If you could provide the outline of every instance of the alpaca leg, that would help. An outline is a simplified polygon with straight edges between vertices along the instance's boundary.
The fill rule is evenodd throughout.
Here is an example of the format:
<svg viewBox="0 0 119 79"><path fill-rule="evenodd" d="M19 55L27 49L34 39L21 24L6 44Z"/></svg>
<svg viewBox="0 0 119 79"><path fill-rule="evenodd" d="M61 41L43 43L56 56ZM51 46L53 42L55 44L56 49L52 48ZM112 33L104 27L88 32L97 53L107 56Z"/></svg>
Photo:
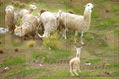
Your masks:
<svg viewBox="0 0 119 79"><path fill-rule="evenodd" d="M74 40L76 44L78 32L76 30L75 32L75 37Z"/></svg>
<svg viewBox="0 0 119 79"><path fill-rule="evenodd" d="M79 65L78 71L81 72L80 67Z"/></svg>
<svg viewBox="0 0 119 79"><path fill-rule="evenodd" d="M74 69L73 71L77 77L78 76L80 75L77 73L77 69Z"/></svg>
<svg viewBox="0 0 119 79"><path fill-rule="evenodd" d="M72 68L70 68L71 77L72 76L74 76L74 74L72 70Z"/></svg>
<svg viewBox="0 0 119 79"><path fill-rule="evenodd" d="M67 37L66 35L67 29L64 29L63 36L65 39L66 41Z"/></svg>
<svg viewBox="0 0 119 79"><path fill-rule="evenodd" d="M74 76L73 69L72 71L73 67L72 63L68 64L70 65L70 72L72 76Z"/></svg>
<svg viewBox="0 0 119 79"><path fill-rule="evenodd" d="M82 40L83 36L83 32L81 32L81 44L84 45L83 38Z"/></svg>

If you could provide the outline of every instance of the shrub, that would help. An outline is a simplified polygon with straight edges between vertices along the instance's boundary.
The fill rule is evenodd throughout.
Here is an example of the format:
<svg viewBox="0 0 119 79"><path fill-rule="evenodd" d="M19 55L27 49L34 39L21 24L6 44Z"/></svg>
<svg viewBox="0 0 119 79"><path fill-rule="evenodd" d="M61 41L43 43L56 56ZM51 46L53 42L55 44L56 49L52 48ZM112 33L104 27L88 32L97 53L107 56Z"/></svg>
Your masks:
<svg viewBox="0 0 119 79"><path fill-rule="evenodd" d="M26 44L28 47L32 47L37 43L33 40L30 40L29 41L28 40Z"/></svg>
<svg viewBox="0 0 119 79"><path fill-rule="evenodd" d="M14 6L22 8L26 6L26 4L24 3L19 2L21 1L12 1L12 3Z"/></svg>
<svg viewBox="0 0 119 79"><path fill-rule="evenodd" d="M62 41L60 40L59 39L59 35L56 33L52 35L43 39L43 45L47 47L57 48L61 46L62 45Z"/></svg>

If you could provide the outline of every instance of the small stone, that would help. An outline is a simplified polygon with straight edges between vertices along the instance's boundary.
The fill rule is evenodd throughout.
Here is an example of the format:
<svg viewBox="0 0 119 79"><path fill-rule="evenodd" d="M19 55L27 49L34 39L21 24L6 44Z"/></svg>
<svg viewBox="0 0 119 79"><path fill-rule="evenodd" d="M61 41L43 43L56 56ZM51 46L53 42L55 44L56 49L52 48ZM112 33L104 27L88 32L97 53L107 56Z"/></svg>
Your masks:
<svg viewBox="0 0 119 79"><path fill-rule="evenodd" d="M108 11L110 10L105 10L106 13L110 12Z"/></svg>
<svg viewBox="0 0 119 79"><path fill-rule="evenodd" d="M0 44L2 44L1 40L0 39Z"/></svg>
<svg viewBox="0 0 119 79"><path fill-rule="evenodd" d="M3 69L5 70L9 70L9 67L8 66Z"/></svg>
<svg viewBox="0 0 119 79"><path fill-rule="evenodd" d="M2 49L0 49L0 54L3 54L4 53Z"/></svg>
<svg viewBox="0 0 119 79"><path fill-rule="evenodd" d="M18 48L15 48L14 51L17 52L18 52Z"/></svg>

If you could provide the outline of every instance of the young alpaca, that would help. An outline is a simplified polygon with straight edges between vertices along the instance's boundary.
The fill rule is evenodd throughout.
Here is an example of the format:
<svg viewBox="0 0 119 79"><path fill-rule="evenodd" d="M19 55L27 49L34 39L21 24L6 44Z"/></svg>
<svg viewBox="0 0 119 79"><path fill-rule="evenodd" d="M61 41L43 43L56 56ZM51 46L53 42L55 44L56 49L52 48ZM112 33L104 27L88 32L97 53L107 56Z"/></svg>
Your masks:
<svg viewBox="0 0 119 79"><path fill-rule="evenodd" d="M76 57L72 58L69 63L70 67L70 72L72 76L76 76L74 75L78 76L78 75L77 71L81 72L80 69L80 55L81 49L82 47L78 48L76 48L77 54L76 52Z"/></svg>
<svg viewBox="0 0 119 79"><path fill-rule="evenodd" d="M6 14L5 15L5 23L8 28L8 29L10 33L14 33L15 25L17 23L17 19L15 17L14 7L12 5L8 5L5 10Z"/></svg>
<svg viewBox="0 0 119 79"><path fill-rule="evenodd" d="M76 37L79 30L81 33L81 44L84 44L83 40L82 42L83 32L84 32L88 30L90 26L91 19L91 15L93 7L93 4L89 3L85 6L84 16L83 14L83 16L81 15L77 15L69 13L62 12L61 15L60 19L60 23L64 25L65 27L66 28L64 31L65 31L64 34L65 32L64 36L65 34L65 39L66 37L66 29L71 29L69 30L74 30L75 32L75 37Z"/></svg>

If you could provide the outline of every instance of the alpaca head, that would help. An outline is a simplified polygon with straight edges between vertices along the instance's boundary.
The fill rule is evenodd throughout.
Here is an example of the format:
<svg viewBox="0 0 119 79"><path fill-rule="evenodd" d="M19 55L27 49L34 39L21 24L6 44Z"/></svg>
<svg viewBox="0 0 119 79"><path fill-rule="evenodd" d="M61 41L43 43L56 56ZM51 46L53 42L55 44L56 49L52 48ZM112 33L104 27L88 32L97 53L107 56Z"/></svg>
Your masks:
<svg viewBox="0 0 119 79"><path fill-rule="evenodd" d="M11 13L14 11L14 7L12 5L8 5L5 10L6 13L12 12Z"/></svg>
<svg viewBox="0 0 119 79"><path fill-rule="evenodd" d="M82 47L78 48L76 48L77 53L76 54L77 57L81 57L80 56L81 49Z"/></svg>
<svg viewBox="0 0 119 79"><path fill-rule="evenodd" d="M86 10L90 12L92 12L94 5L92 3L88 3L85 7Z"/></svg>
<svg viewBox="0 0 119 79"><path fill-rule="evenodd" d="M36 5L34 5L30 4L30 8L28 9L33 10L37 9Z"/></svg>
<svg viewBox="0 0 119 79"><path fill-rule="evenodd" d="M22 34L22 27L16 27L14 31L15 35L18 36L22 36L21 32Z"/></svg>
<svg viewBox="0 0 119 79"><path fill-rule="evenodd" d="M41 10L40 13L40 15L45 12L47 11L45 10Z"/></svg>

